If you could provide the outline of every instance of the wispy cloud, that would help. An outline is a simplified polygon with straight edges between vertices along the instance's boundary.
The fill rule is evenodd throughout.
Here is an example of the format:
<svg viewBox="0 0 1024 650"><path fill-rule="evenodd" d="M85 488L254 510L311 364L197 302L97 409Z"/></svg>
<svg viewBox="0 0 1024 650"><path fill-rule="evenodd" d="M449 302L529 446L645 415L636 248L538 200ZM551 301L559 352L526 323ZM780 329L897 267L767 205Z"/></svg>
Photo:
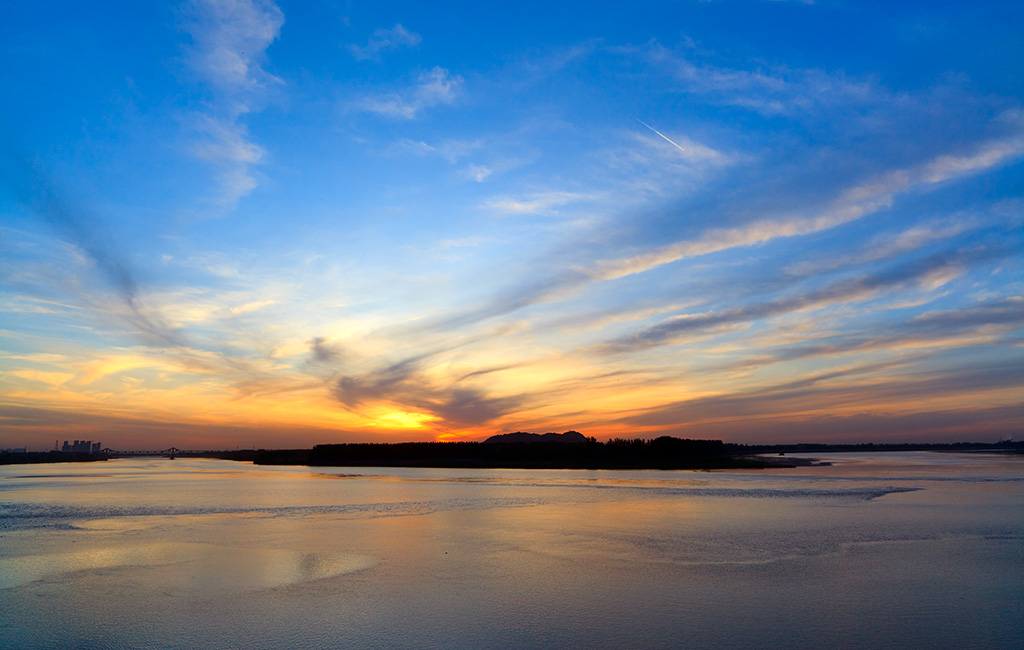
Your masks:
<svg viewBox="0 0 1024 650"><path fill-rule="evenodd" d="M452 74L445 68L435 67L430 70L420 73L415 84L403 91L376 95L368 95L352 104L357 110L400 119L415 119L423 110L441 105L449 105L455 102L464 81L461 76Z"/></svg>
<svg viewBox="0 0 1024 650"><path fill-rule="evenodd" d="M358 374L347 374L337 379L333 389L334 396L349 409L358 410L368 403L389 403L400 409L416 411L442 427L455 428L483 425L522 407L525 400L524 396L490 396L482 390L463 383L476 374L471 373L453 381L446 381L432 376L423 365L433 354L427 354L409 358L397 363Z"/></svg>
<svg viewBox="0 0 1024 650"><path fill-rule="evenodd" d="M824 331L804 332L792 342L784 342L782 333L775 329L768 337L748 337L744 343L757 353L723 363L714 363L705 367L692 369L691 374L719 375L724 372L740 371L751 372L779 363L795 363L811 360L835 362L846 356L879 353L900 359L907 364L920 364L929 354L938 355L950 350L995 345L1024 326L1024 299L1015 297L981 302L954 309L929 311L894 325L882 325L886 318L879 314L859 328L847 326L840 332L829 333ZM918 350L918 355L909 354Z"/></svg>
<svg viewBox="0 0 1024 650"><path fill-rule="evenodd" d="M746 161L748 157L741 154L721 150L680 133L671 133L671 138L641 122L651 133L633 129L621 135L621 144L594 153L594 159L602 164L602 169L594 171L604 177L601 182L607 186L614 186L621 203L647 199L662 200L666 198L678 199L700 190L731 167Z"/></svg>
<svg viewBox="0 0 1024 650"><path fill-rule="evenodd" d="M494 170L486 166L474 164L469 164L463 171L466 177L476 182L483 182L492 174Z"/></svg>
<svg viewBox="0 0 1024 650"><path fill-rule="evenodd" d="M130 256L122 252L94 212L69 200L39 176L26 183L25 202L69 243L50 252L61 275L39 274L25 275L20 290L31 296L54 295L54 315L68 320L77 332L87 332L94 340L117 341L116 345L107 343L101 352L78 346L76 356L90 360L77 363L76 384L89 385L107 376L139 368L157 368L177 374L213 378L234 390L236 396L290 391L311 386L310 379L280 370L267 352L250 343L241 349L232 349L221 340L225 324L236 322L275 303L264 286L262 293L226 292L195 288L156 292L139 281L140 274ZM138 342L135 348L126 347L125 340ZM242 338L236 335L231 344L240 346ZM66 368L76 364L61 363Z"/></svg>
<svg viewBox="0 0 1024 650"><path fill-rule="evenodd" d="M408 30L400 24L396 24L392 29L377 29L364 47L349 43L346 47L357 60L377 60L382 52L394 51L402 47L415 47L423 40L419 34Z"/></svg>
<svg viewBox="0 0 1024 650"><path fill-rule="evenodd" d="M567 205L594 200L594 195L563 191L533 193L522 197L496 196L489 199L482 204L483 208L502 214L512 215L519 214L556 214L559 208Z"/></svg>
<svg viewBox="0 0 1024 650"><path fill-rule="evenodd" d="M258 108L267 85L283 83L263 67L267 49L278 36L284 23L284 15L274 3L268 0L193 0L188 6L185 28L192 37L192 44L186 49L186 58L193 74L211 89L214 101L202 112L195 113L185 120L193 132L192 149L198 157L220 168L220 189L215 203L230 209L260 185L251 168L264 160L266 151L251 139L245 120L246 116Z"/></svg>
<svg viewBox="0 0 1024 650"><path fill-rule="evenodd" d="M754 70L724 67L696 62L690 58L654 42L640 48L620 48L630 56L639 55L655 66L661 67L669 73L680 91L705 95L722 104L745 108L767 115L789 115L801 110L824 105L836 106L845 103L860 103L867 99L873 99L876 89L872 82L850 78L840 73L830 73L817 69L791 69L780 66Z"/></svg>
<svg viewBox="0 0 1024 650"><path fill-rule="evenodd" d="M930 290L934 290L960 273L963 266L983 260L1007 256L1007 250L991 249L943 252L876 273L837 281L819 289L766 301L754 301L738 308L706 313L680 315L611 342L600 349L610 352L620 352L651 348L675 342L681 337L694 335L724 327L749 324L754 321L773 317L786 313L820 308L832 304L867 300L874 297L880 292L890 291L911 283L921 285Z"/></svg>
<svg viewBox="0 0 1024 650"><path fill-rule="evenodd" d="M782 215L731 228L710 228L695 238L666 245L654 250L630 257L601 262L584 271L597 281L611 280L642 272L689 257L704 255L733 248L757 245L776 239L810 234L834 228L891 206L898 195L913 191L926 191L943 182L976 174L1024 156L1024 135L1016 135L982 144L973 152L963 155L944 155L910 168L892 170L843 190L824 206L808 215Z"/></svg>
<svg viewBox="0 0 1024 650"><path fill-rule="evenodd" d="M461 160L471 155L482 147L483 143L479 140L453 140L449 139L438 142L430 143L420 140L414 140L403 138L394 143L390 148L390 151L408 153L418 156L438 156L453 166Z"/></svg>
<svg viewBox="0 0 1024 650"><path fill-rule="evenodd" d="M884 172L835 190L832 196L815 202L802 214L783 214L757 218L732 227L713 227L698 231L690 237L631 256L609 259L583 260L555 270L546 277L530 276L517 286L496 291L493 300L439 320L434 325L441 328L466 325L517 311L528 306L555 301L590 290L592 286L626 279L676 262L730 250L762 246L780 240L809 236L826 231L890 208L899 197L934 190L943 183L969 177L1004 165L1024 155L1024 137L1012 136L978 144L974 150L961 155L942 155L913 166ZM600 203L604 195L553 191L515 197L498 196L488 199L481 207L503 214L553 215L565 210L571 219L576 214L566 208ZM883 246L873 247L875 259L882 259L884 251L894 247L912 251L912 243L944 236L939 233L912 232ZM685 327L692 328L699 322L708 325L704 320L695 319ZM931 279L936 282L946 281L934 274Z"/></svg>
<svg viewBox="0 0 1024 650"><path fill-rule="evenodd" d="M505 137L492 138L478 138L470 140L447 139L430 143L422 140L400 139L388 147L387 152L398 154L409 154L419 157L439 157L452 166L461 165L457 172L460 177L477 182L483 182L494 175L506 172L523 164L522 159L505 155L496 155L492 152L496 145L493 141L506 139ZM466 160L483 151L485 163Z"/></svg>
<svg viewBox="0 0 1024 650"><path fill-rule="evenodd" d="M70 257L63 262L66 266L78 267L87 272L91 265L115 293L114 311L157 345L178 346L181 342L180 333L167 323L160 314L147 306L138 285L135 272L131 265L112 243L112 239L102 226L100 221L88 208L69 200L39 171L26 167L22 170L24 178L12 180L12 188L22 202L31 207L35 214L53 227L70 244L61 251ZM88 297L77 281L67 284L57 278L64 288L80 294L84 298ZM42 282L47 285L52 279L43 277Z"/></svg>
<svg viewBox="0 0 1024 650"><path fill-rule="evenodd" d="M937 410L926 406L926 402L937 398L970 395L992 390L1019 389L1024 383L1021 361L1009 360L1002 362L971 366L943 372L914 373L908 371L894 377L890 367L874 363L813 375L793 383L671 403L622 418L624 423L645 426L695 426L705 431L723 425L745 437L788 438L807 428L817 428L820 437L821 427L857 416L875 420L875 427L849 433L869 438L879 435L906 434L899 429L900 417L924 416ZM967 420L954 428L953 436L970 430L970 419L988 420L991 416L976 405L961 410L955 402L947 401L943 410L967 416ZM1021 413L1021 404L999 407L1001 424L996 431L1013 432L1006 412ZM933 436L944 427L934 427L936 418L928 418L933 424L930 431L922 432ZM865 411L865 407L886 409L884 413ZM846 382L842 380L857 377L858 381Z"/></svg>
<svg viewBox="0 0 1024 650"><path fill-rule="evenodd" d="M904 253L915 251L926 245L953 238L972 229L979 219L966 215L958 215L958 218L947 218L915 226L897 233L889 232L875 236L861 249L847 254L802 260L791 265L786 269L788 273L800 276L820 274L833 270L885 259Z"/></svg>

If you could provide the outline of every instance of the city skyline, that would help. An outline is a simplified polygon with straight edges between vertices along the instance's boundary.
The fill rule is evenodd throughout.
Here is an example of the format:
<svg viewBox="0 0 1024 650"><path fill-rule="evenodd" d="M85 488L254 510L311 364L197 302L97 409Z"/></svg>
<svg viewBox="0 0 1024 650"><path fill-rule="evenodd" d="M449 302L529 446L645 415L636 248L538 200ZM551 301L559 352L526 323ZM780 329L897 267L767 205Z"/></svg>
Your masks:
<svg viewBox="0 0 1024 650"><path fill-rule="evenodd" d="M0 447L49 448L58 437L148 448L302 447L325 442L482 439L506 431L577 431L597 438L675 436L743 443L991 441L1020 434L1024 415L1024 91L1023 7L1007 1L976 6L827 2L645 2L629 6L452 3L444 12L411 3L297 3L248 0L198 0L184 3L44 3L0 8L0 64L5 81L0 153Z"/></svg>

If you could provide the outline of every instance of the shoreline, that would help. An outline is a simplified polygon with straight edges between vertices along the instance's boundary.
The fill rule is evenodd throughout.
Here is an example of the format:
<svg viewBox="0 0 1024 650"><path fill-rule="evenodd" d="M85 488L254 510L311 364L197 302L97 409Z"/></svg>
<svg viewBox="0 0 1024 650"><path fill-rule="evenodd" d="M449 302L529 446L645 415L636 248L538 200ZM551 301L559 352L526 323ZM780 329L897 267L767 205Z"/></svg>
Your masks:
<svg viewBox="0 0 1024 650"><path fill-rule="evenodd" d="M1012 455L1024 455L1024 442L1005 441L998 443L928 443L743 445L712 440L695 440L664 437L652 440L615 440L604 443L593 441L582 443L514 443L493 444L477 442L350 443L317 445L308 449L260 449L193 451L176 451L177 458L210 458L265 465L312 466L472 468L481 469L660 469L664 470L765 469L829 465L815 459L790 456L796 454L874 453L920 451L947 453L990 453ZM42 451L38 452L0 452L0 465L100 462L118 458L162 458L153 454L64 452Z"/></svg>

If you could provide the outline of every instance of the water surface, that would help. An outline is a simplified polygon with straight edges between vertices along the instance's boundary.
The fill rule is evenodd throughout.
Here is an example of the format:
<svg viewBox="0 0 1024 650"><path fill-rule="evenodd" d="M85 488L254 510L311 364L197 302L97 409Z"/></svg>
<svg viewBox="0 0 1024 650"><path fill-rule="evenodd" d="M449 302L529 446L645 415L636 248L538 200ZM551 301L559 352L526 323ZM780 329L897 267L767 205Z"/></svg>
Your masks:
<svg viewBox="0 0 1024 650"><path fill-rule="evenodd" d="M1024 636L1024 461L1020 456L918 453L834 454L831 466L761 471L633 471L263 467L217 460L120 460L98 463L0 467L0 648L533 648L548 647L651 648L1010 648Z"/></svg>

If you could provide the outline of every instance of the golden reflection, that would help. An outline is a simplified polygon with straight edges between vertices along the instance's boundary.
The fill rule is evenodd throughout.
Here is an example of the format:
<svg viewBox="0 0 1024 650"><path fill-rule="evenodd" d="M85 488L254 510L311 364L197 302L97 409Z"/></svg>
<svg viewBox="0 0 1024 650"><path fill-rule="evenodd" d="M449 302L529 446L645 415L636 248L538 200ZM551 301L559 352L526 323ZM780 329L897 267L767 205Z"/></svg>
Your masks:
<svg viewBox="0 0 1024 650"><path fill-rule="evenodd" d="M228 590L263 589L328 578L369 568L378 562L371 556L356 554L329 554L307 553L290 550L219 546L207 544L175 543L158 543L142 545L96 548L57 554L0 558L0 589L15 587L53 576L82 571L128 567L152 567L175 565L174 582L180 587L208 590L212 588Z"/></svg>

